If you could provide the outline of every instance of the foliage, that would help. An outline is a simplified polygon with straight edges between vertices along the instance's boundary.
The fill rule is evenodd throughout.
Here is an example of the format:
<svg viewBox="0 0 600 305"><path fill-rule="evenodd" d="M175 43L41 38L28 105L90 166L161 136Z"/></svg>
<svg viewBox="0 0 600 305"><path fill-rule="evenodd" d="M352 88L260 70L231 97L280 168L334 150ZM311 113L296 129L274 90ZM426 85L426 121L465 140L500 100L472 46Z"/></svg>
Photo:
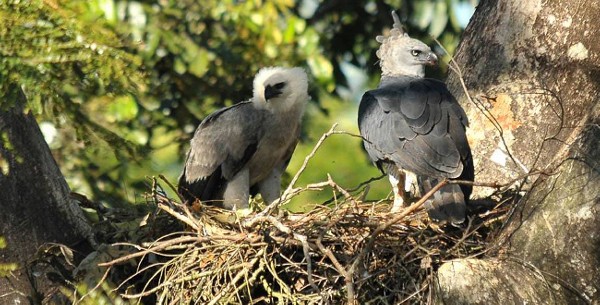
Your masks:
<svg viewBox="0 0 600 305"><path fill-rule="evenodd" d="M113 92L123 92L135 90L135 84L141 81L141 75L136 72L141 63L140 59L119 49L123 46L113 32L76 18L75 12L65 9L56 9L47 3L33 0L29 2L14 1L0 2L0 19L2 23L0 34L2 44L0 48L0 61L2 76L0 88L4 92L10 91L9 84L18 83L26 90L31 108L40 113L43 106L48 106L43 110L54 110L52 116L67 110L66 101L85 100L95 95ZM10 106L10 101L3 100L3 107Z"/></svg>
<svg viewBox="0 0 600 305"><path fill-rule="evenodd" d="M18 264L14 263L10 263L2 262L4 263L0 263L0 277L4 277L9 276L11 272L17 270L18 268ZM6 240L4 237L0 236L0 250L6 248L7 246Z"/></svg>
<svg viewBox="0 0 600 305"><path fill-rule="evenodd" d="M90 115L82 109L87 102L99 96L114 97L115 93L123 94L139 92L138 84L142 83L143 76L139 69L142 62L140 58L123 50L123 45L114 32L90 22L76 18L76 12L67 7L59 7L59 3L37 1L18 1L0 2L0 73L1 77L0 88L4 94L0 107L5 108L14 106L15 99L14 84L22 88L27 96L27 110L36 113L42 118L51 119L58 128L65 127L74 143L81 145L68 146L72 151L63 151L68 155L72 155L72 160L82 161L76 153L82 146L96 144L88 138L92 134L119 147L121 155L125 154L132 155L139 152L139 147L108 128L96 123ZM84 159L86 165L94 163Z"/></svg>

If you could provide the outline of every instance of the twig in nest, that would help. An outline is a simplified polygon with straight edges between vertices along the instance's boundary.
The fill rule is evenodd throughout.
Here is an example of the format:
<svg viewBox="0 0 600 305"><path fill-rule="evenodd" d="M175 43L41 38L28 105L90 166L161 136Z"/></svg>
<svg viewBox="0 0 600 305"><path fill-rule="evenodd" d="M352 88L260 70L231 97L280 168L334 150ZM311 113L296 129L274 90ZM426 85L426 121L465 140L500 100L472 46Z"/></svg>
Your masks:
<svg viewBox="0 0 600 305"><path fill-rule="evenodd" d="M329 181L324 181L326 182L321 182L309 184L304 187L300 187L291 189L289 193L284 194L281 198L281 203L283 203L294 197L299 194L305 191L311 190L315 191L319 191L323 190L324 187L329 186ZM263 215L263 212L261 212L260 215Z"/></svg>
<svg viewBox="0 0 600 305"><path fill-rule="evenodd" d="M313 149L305 158L303 163L301 167L291 181L286 190L284 194L293 188L293 187L299 178L299 176L303 173L307 166L309 161L313 158L317 151L326 139L331 135L336 133L335 129L337 128L338 124L339 123L334 123L330 129L329 131L322 135L318 142L316 144L313 148Z"/></svg>
<svg viewBox="0 0 600 305"><path fill-rule="evenodd" d="M125 262L131 259L146 255L147 254L156 252L164 249L169 246L181 243L194 242L200 242L203 240L208 240L208 238L201 238L197 236L184 236L164 241L159 243L155 246L147 249L143 249L142 251L123 256L108 262L103 263L99 263L98 266L103 267L108 267Z"/></svg>
<svg viewBox="0 0 600 305"><path fill-rule="evenodd" d="M192 219L196 219L194 217L190 217L191 215L187 216L187 217L182 215L174 210L170 207L161 202L157 202L159 208L192 228L197 232L200 232L200 226Z"/></svg>
<svg viewBox="0 0 600 305"><path fill-rule="evenodd" d="M356 206L358 205L356 201L354 199L345 189L341 187L336 183L332 179L330 174L327 174L328 180L329 185L334 189L336 189L341 193L342 193L347 200L349 200Z"/></svg>
<svg viewBox="0 0 600 305"><path fill-rule="evenodd" d="M486 187L500 189L509 187L516 182L527 178L531 176L538 175L544 175L549 176L555 173L549 173L545 171L537 170L527 173L523 174L519 176L504 183L494 182L480 182L465 180L449 180L448 183L451 184L456 184L476 186Z"/></svg>
<svg viewBox="0 0 600 305"><path fill-rule="evenodd" d="M295 233L294 237L302 243L302 247L304 256L306 260L307 266L307 279L310 285L315 291L320 292L319 288L316 284L313 278L312 269L312 261L310 255L310 248L307 237L303 235Z"/></svg>
<svg viewBox="0 0 600 305"><path fill-rule="evenodd" d="M184 236L166 240L161 242L157 242L153 247L147 248L143 248L138 246L132 245L141 250L142 251L126 255L105 263L99 263L98 266L102 267L106 267L122 263L134 258L140 257L150 253L156 253L159 251L167 249L171 246L180 244L193 243L199 243L222 240L236 242L246 241L251 242L256 242L259 237L243 235L213 235L204 237L198 236ZM112 245L120 245L118 243Z"/></svg>
<svg viewBox="0 0 600 305"><path fill-rule="evenodd" d="M348 278L348 274L343 266L331 251L331 250L323 246L322 241L323 233L321 233L318 239L317 238L316 244L318 248L321 252L323 254L330 259L336 269L344 278Z"/></svg>
<svg viewBox="0 0 600 305"><path fill-rule="evenodd" d="M276 217L270 215L264 216L257 216L258 217L254 217L243 223L243 226L247 228L254 226L256 223L263 222L268 222L270 223L283 233L290 234L292 233L292 230L279 221Z"/></svg>
<svg viewBox="0 0 600 305"><path fill-rule="evenodd" d="M307 275L309 283L314 290L318 292L319 290L318 286L315 283L312 276L312 264L310 256L310 246L308 242L308 238L304 235L298 233L294 233L290 228L286 226L273 216L268 215L264 216L256 217L252 218L243 224L244 227L249 228L260 222L269 222L274 226L280 231L288 235L292 235L294 239L298 240L302 245L304 255L307 262Z"/></svg>
<svg viewBox="0 0 600 305"><path fill-rule="evenodd" d="M301 167L292 179L286 190L280 198L269 205L261 212L257 216L269 215L272 211L277 209L284 199L289 198L289 193L291 193L295 184L308 165L309 160L313 158L319 148L325 140L325 139L335 133L335 128L339 125L336 122L330 129L327 133L323 134L322 136L316 144L310 154L306 156L303 163Z"/></svg>
<svg viewBox="0 0 600 305"><path fill-rule="evenodd" d="M418 201L405 209L402 212L383 224L376 228L370 236L365 247L363 249L358 255L347 271L347 275L346 280L348 292L348 304L356 304L356 300L353 295L350 294L350 290L354 290L352 282L352 278L358 267L363 261L367 254L372 251L377 236L383 232L392 225L398 222L419 208L436 192L444 186L448 184L448 179L444 179L434 187Z"/></svg>
<svg viewBox="0 0 600 305"><path fill-rule="evenodd" d="M207 304L209 305L213 305L219 302L220 299L228 293L232 286L235 287L235 286L240 279L247 274L250 269L257 263L259 259L263 254L266 249L267 248L261 248L256 254L254 258L248 263L248 268L243 268L241 272L240 272L230 281L229 285L217 293L217 295Z"/></svg>
<svg viewBox="0 0 600 305"><path fill-rule="evenodd" d="M159 197L161 198L156 198L157 202L161 202L165 201L171 204L176 205L183 210L186 215L195 225L191 227L196 229L199 234L202 227L202 225L198 224L195 217L194 218L187 204L179 204L174 202L168 198L164 196ZM178 191L170 181L168 181L164 175L160 174L159 177L162 180L176 193L179 199L179 201L183 203L184 201ZM158 199L162 199L163 200L158 200Z"/></svg>

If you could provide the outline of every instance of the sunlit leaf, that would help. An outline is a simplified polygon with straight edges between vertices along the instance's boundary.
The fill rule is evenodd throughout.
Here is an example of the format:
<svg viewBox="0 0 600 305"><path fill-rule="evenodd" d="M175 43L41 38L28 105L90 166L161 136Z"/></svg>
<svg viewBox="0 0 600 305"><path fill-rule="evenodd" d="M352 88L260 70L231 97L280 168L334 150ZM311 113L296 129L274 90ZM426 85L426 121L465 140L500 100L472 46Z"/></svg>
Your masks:
<svg viewBox="0 0 600 305"><path fill-rule="evenodd" d="M179 74L184 74L187 70L187 66L185 62L184 62L182 58L179 57L175 59L174 66L174 71Z"/></svg>
<svg viewBox="0 0 600 305"><path fill-rule="evenodd" d="M275 44L281 44L281 43L283 39L283 35L281 31L278 27L274 26L269 28L271 36L272 39Z"/></svg>
<svg viewBox="0 0 600 305"><path fill-rule="evenodd" d="M293 18L289 18L291 19L288 19L287 26L284 31L282 39L284 43L289 43L293 41L294 41L296 34L296 27L297 19Z"/></svg>
<svg viewBox="0 0 600 305"><path fill-rule="evenodd" d="M19 269L19 265L15 263L0 263L0 277L6 277L12 274L10 273Z"/></svg>
<svg viewBox="0 0 600 305"><path fill-rule="evenodd" d="M316 51L319 46L319 34L313 29L308 29L299 37L298 42L299 49L305 54L312 54Z"/></svg>
<svg viewBox="0 0 600 305"><path fill-rule="evenodd" d="M258 13L255 13L250 16L250 20L256 25L259 26L263 25L264 21L264 17L263 15Z"/></svg>
<svg viewBox="0 0 600 305"><path fill-rule="evenodd" d="M429 27L429 34L436 38L440 36L444 31L448 22L448 7L445 1L436 1L433 12L433 18Z"/></svg>
<svg viewBox="0 0 600 305"><path fill-rule="evenodd" d="M272 43L267 43L265 46L264 51L266 56L270 58L276 58L278 54L278 49L276 45Z"/></svg>
<svg viewBox="0 0 600 305"><path fill-rule="evenodd" d="M332 75L333 71L333 67L330 61L326 58L320 54L315 54L308 59L308 64L314 77L320 82L325 85L326 89L330 92L335 89L335 85L333 81Z"/></svg>
<svg viewBox="0 0 600 305"><path fill-rule="evenodd" d="M108 105L106 114L109 121L115 122L116 121L125 121L134 119L138 113L138 107L136 102L132 96L129 95L125 96L120 96L116 98Z"/></svg>
<svg viewBox="0 0 600 305"><path fill-rule="evenodd" d="M188 66L188 71L198 77L202 77L208 71L210 60L214 59L214 55L213 55L205 49L201 48L196 49L196 54L191 61Z"/></svg>
<svg viewBox="0 0 600 305"><path fill-rule="evenodd" d="M413 3L414 7L414 12L411 18L411 23L416 26L423 30L427 28L431 23L434 16L435 3L433 2L436 0L422 0L420 1L416 1Z"/></svg>
<svg viewBox="0 0 600 305"><path fill-rule="evenodd" d="M98 0L96 1L99 7L103 12L106 19L110 22L114 24L117 20L117 15L114 0ZM88 3L93 3L93 0Z"/></svg>

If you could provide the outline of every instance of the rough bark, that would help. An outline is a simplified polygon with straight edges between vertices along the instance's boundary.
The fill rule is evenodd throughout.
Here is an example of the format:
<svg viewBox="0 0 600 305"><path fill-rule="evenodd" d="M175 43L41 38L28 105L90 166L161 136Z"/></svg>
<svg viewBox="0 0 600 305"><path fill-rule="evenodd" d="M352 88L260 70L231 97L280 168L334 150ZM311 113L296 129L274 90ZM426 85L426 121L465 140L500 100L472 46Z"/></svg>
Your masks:
<svg viewBox="0 0 600 305"><path fill-rule="evenodd" d="M597 36L600 31L600 1L483 0L467 28L455 59L462 70L465 84L475 102L468 102L459 78L456 74L448 76L450 88L466 108L471 124L469 134L474 155L477 181L505 181L536 169L546 171L547 175L532 178L528 193L518 204L497 244L502 250L497 257L480 260L458 260L442 266L438 273L438 302L446 304L599 304L600 292L600 158L600 105L600 43ZM486 195L485 189L476 190L479 196Z"/></svg>
<svg viewBox="0 0 600 305"><path fill-rule="evenodd" d="M479 304L483 305L494 304L565 304L574 296L567 295L561 286L554 286L543 280L544 275L533 268L517 261L490 259L486 260L472 259L464 259L449 262L443 265L439 270L437 293L441 300L440 304Z"/></svg>
<svg viewBox="0 0 600 305"><path fill-rule="evenodd" d="M0 279L0 304L38 304L49 288L49 283L45 273L40 271L33 263L36 253L42 245L49 243L58 243L70 246L92 236L92 231L76 203L69 198L70 190L53 157L33 116L23 111L24 97L20 90L15 89L16 107L0 112L0 186L2 196L0 203L0 235L6 238L8 247L0 251L0 263L18 263L19 269L10 276Z"/></svg>
<svg viewBox="0 0 600 305"><path fill-rule="evenodd" d="M453 261L441 266L438 272L439 295L445 304L599 304L600 296L600 213L600 131L600 105L595 108L596 117L583 132L577 142L572 145L569 157L563 161L553 175L538 179L526 197L519 203L499 241L499 246L506 246L503 254L498 257L483 260L469 259Z"/></svg>
<svg viewBox="0 0 600 305"><path fill-rule="evenodd" d="M475 103L468 102L457 74L451 74L448 80L449 86L466 108L471 124L468 136L476 153L475 160L478 181L506 181L534 169L551 169L563 160L571 144L589 119L590 111L597 101L600 76L600 42L597 38L600 26L596 21L600 19L600 5L597 1L484 0L480 4L464 34L462 42L457 51L456 60L463 72L465 83ZM484 189L478 188L480 194Z"/></svg>

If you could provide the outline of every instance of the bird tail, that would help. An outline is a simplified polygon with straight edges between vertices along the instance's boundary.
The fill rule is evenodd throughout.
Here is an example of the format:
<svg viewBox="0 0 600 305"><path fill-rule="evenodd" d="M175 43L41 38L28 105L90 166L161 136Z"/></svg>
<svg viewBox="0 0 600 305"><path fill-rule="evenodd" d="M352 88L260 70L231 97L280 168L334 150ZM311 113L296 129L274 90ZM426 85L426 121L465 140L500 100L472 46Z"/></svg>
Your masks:
<svg viewBox="0 0 600 305"><path fill-rule="evenodd" d="M443 223L449 223L456 226L464 222L466 214L466 198L459 184L447 184L435 193L431 198L426 201L424 205L431 219ZM442 180L437 178L422 177L418 177L420 188L421 186L421 194L426 194Z"/></svg>

